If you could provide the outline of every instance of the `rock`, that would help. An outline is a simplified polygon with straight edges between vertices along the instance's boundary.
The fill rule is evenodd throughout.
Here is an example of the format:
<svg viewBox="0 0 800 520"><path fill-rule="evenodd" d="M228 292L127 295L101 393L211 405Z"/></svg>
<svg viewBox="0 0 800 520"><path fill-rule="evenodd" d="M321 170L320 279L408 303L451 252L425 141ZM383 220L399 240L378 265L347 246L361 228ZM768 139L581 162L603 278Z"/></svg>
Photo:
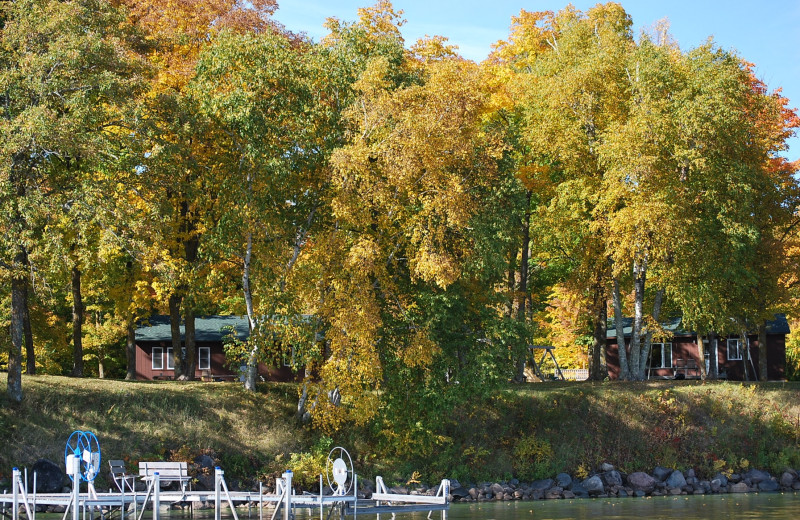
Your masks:
<svg viewBox="0 0 800 520"><path fill-rule="evenodd" d="M519 480L515 478L509 481L508 485L517 488L520 484Z"/></svg>
<svg viewBox="0 0 800 520"><path fill-rule="evenodd" d="M673 496L682 494L682 489L680 488L669 488L668 494Z"/></svg>
<svg viewBox="0 0 800 520"><path fill-rule="evenodd" d="M746 493L749 491L749 487L743 482L738 482L736 483L731 485L729 489L730 493Z"/></svg>
<svg viewBox="0 0 800 520"><path fill-rule="evenodd" d="M470 488L468 494L469 492L470 497L474 499L477 499L479 495L479 492L477 488L473 487L471 488Z"/></svg>
<svg viewBox="0 0 800 520"><path fill-rule="evenodd" d="M719 493L722 487L721 481L720 480L715 478L709 483L710 489L713 493Z"/></svg>
<svg viewBox="0 0 800 520"><path fill-rule="evenodd" d="M601 464L600 468L602 472L609 472L614 470L615 468L614 466L608 463L604 463L602 464Z"/></svg>
<svg viewBox="0 0 800 520"><path fill-rule="evenodd" d="M513 496L515 500L519 500L523 498L524 494L523 491L522 491L518 489L514 491Z"/></svg>
<svg viewBox="0 0 800 520"><path fill-rule="evenodd" d="M800 490L800 480L796 481L792 484L792 489L795 490Z"/></svg>
<svg viewBox="0 0 800 520"><path fill-rule="evenodd" d="M582 485L590 496L595 496L604 493L604 485L602 480L599 476L595 475L586 479L582 483Z"/></svg>
<svg viewBox="0 0 800 520"><path fill-rule="evenodd" d="M769 473L759 470L755 469L751 469L742 477L749 480L754 484L758 484L761 482L766 481L771 479L771 475Z"/></svg>
<svg viewBox="0 0 800 520"><path fill-rule="evenodd" d="M792 473L788 471L784 471L780 479L780 485L786 488L790 488L794 482L795 477Z"/></svg>
<svg viewBox="0 0 800 520"><path fill-rule="evenodd" d="M672 474L673 470L659 466L653 469L653 477L659 481L663 482L667 478Z"/></svg>
<svg viewBox="0 0 800 520"><path fill-rule="evenodd" d="M494 483L491 487L491 491L493 495L500 497L505 493L503 486L498 483Z"/></svg>
<svg viewBox="0 0 800 520"><path fill-rule="evenodd" d="M573 480L570 490L576 497L585 498L589 496L587 489L579 482Z"/></svg>
<svg viewBox="0 0 800 520"><path fill-rule="evenodd" d="M636 472L628 475L628 483L634 491L642 491L646 493L651 493L655 488L656 482L655 478L643 472Z"/></svg>
<svg viewBox="0 0 800 520"><path fill-rule="evenodd" d="M603 473L602 478L607 486L622 486L623 484L622 478L619 472L615 470L611 470Z"/></svg>
<svg viewBox="0 0 800 520"><path fill-rule="evenodd" d="M53 462L47 459L39 459L34 464L28 474L29 485L29 489L33 489L33 474L36 473L36 491L40 493L57 493L61 491L64 482L65 474L61 468Z"/></svg>
<svg viewBox="0 0 800 520"><path fill-rule="evenodd" d="M635 490L632 494L636 497L645 497L646 495L646 493L644 491L640 490Z"/></svg>
<svg viewBox="0 0 800 520"><path fill-rule="evenodd" d="M696 474L693 468L689 468L691 469L688 469L685 475L687 479L696 477Z"/></svg>
<svg viewBox="0 0 800 520"><path fill-rule="evenodd" d="M455 499L459 500L471 495L469 490L463 487L458 487L450 490L450 495Z"/></svg>
<svg viewBox="0 0 800 520"><path fill-rule="evenodd" d="M542 500L544 497L544 491L540 489L533 489L531 490L531 494L530 496L532 500Z"/></svg>
<svg viewBox="0 0 800 520"><path fill-rule="evenodd" d="M531 483L531 488L534 489L546 490L550 488L554 485L554 479L545 479L543 480L538 480Z"/></svg>
<svg viewBox="0 0 800 520"><path fill-rule="evenodd" d="M563 489L559 487L552 487L545 492L545 498L548 499L558 499L562 498L562 495Z"/></svg>
<svg viewBox="0 0 800 520"><path fill-rule="evenodd" d="M728 485L728 479L724 474L720 473L716 473L711 481L715 480L719 481L719 485L723 487L724 487Z"/></svg>
<svg viewBox="0 0 800 520"><path fill-rule="evenodd" d="M775 479L769 479L771 480L766 480L759 482L757 486L759 491L770 492L778 491L780 489L780 485Z"/></svg>
<svg viewBox="0 0 800 520"><path fill-rule="evenodd" d="M729 483L737 483L741 481L743 477L739 474L735 473L732 473L728 479Z"/></svg>
<svg viewBox="0 0 800 520"><path fill-rule="evenodd" d="M670 475L665 482L669 488L677 489L681 489L687 485L686 479L681 471L675 469Z"/></svg>
<svg viewBox="0 0 800 520"><path fill-rule="evenodd" d="M572 478L569 474L565 473L560 473L556 476L555 481L556 485L565 489L569 489L572 484Z"/></svg>

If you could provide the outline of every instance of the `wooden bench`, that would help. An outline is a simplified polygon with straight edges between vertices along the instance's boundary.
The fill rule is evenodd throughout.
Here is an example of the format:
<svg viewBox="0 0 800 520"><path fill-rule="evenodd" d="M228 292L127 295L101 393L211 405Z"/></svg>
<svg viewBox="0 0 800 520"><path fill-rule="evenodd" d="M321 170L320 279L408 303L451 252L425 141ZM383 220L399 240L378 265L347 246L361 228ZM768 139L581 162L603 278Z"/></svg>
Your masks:
<svg viewBox="0 0 800 520"><path fill-rule="evenodd" d="M182 492L185 492L188 486L191 491L191 479L188 474L188 466L186 462L139 462L139 477L147 483L149 491L155 479L155 475L157 472L161 486L168 485L173 482L179 482Z"/></svg>

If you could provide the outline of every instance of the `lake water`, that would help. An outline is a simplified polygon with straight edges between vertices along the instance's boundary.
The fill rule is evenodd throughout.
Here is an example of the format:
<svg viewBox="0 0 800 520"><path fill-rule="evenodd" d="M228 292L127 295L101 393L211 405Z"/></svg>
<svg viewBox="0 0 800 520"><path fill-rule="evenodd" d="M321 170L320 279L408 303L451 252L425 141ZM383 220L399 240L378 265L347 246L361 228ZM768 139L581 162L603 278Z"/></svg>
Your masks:
<svg viewBox="0 0 800 520"><path fill-rule="evenodd" d="M797 520L800 516L800 493L789 493L732 494L716 495L611 499L589 499L499 502L460 504L452 504L444 517L448 520L504 520L611 519L618 520L667 519L696 520L719 519L754 519ZM428 518L428 513L396 514L396 520L422 520ZM443 518L442 512L433 512L430 516L431 520L439 520ZM371 518L376 516L359 514L358 518ZM380 519L391 519L391 515L383 514ZM299 513L298 518L312 518Z"/></svg>

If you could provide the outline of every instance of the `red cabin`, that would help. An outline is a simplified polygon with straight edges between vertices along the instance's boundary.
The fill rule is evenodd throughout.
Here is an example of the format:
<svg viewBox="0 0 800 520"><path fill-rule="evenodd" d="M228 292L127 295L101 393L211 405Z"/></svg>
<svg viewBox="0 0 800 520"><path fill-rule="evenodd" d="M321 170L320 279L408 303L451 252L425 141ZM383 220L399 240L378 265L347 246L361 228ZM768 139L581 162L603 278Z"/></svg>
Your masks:
<svg viewBox="0 0 800 520"><path fill-rule="evenodd" d="M708 375L716 369L719 377L731 380L757 380L759 371L759 343L757 334L748 334L746 340L737 335L717 337L716 354L712 345L705 338L702 358L698 344L698 334L681 329L681 318L675 318L661 325L673 334L670 340L654 340L652 344L646 377L650 379L685 378L700 378L702 365ZM785 380L786 350L786 336L790 331L785 315L777 313L774 320L767 322L767 372L769 380ZM614 326L612 321L607 328L606 359L610 379L617 379L619 375L619 366L618 343ZM630 342L633 319L623 318L623 330L626 342ZM745 350L749 344L749 357Z"/></svg>
<svg viewBox="0 0 800 520"><path fill-rule="evenodd" d="M210 381L241 380L241 369L230 364L226 358L223 343L224 337L233 334L242 342L250 336L247 317L233 316L208 316L195 318L195 357L196 361L195 378ZM169 316L154 316L138 326L135 333L136 351L136 378L140 380L174 379L170 320ZM292 368L292 349L288 348L280 367L272 367L259 364L258 373L263 380L276 381L291 381L298 378ZM182 323L180 327L182 346L185 336L185 329Z"/></svg>

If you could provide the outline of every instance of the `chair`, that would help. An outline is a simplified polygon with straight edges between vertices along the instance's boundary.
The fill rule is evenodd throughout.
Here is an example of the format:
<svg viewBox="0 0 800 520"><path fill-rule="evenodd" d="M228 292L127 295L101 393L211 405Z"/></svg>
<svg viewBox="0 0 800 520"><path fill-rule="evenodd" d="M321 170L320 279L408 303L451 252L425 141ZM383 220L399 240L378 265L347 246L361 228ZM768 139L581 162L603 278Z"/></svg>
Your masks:
<svg viewBox="0 0 800 520"><path fill-rule="evenodd" d="M121 493L135 493L134 485L136 476L127 473L124 461L120 460L109 460L110 471L112 479Z"/></svg>

